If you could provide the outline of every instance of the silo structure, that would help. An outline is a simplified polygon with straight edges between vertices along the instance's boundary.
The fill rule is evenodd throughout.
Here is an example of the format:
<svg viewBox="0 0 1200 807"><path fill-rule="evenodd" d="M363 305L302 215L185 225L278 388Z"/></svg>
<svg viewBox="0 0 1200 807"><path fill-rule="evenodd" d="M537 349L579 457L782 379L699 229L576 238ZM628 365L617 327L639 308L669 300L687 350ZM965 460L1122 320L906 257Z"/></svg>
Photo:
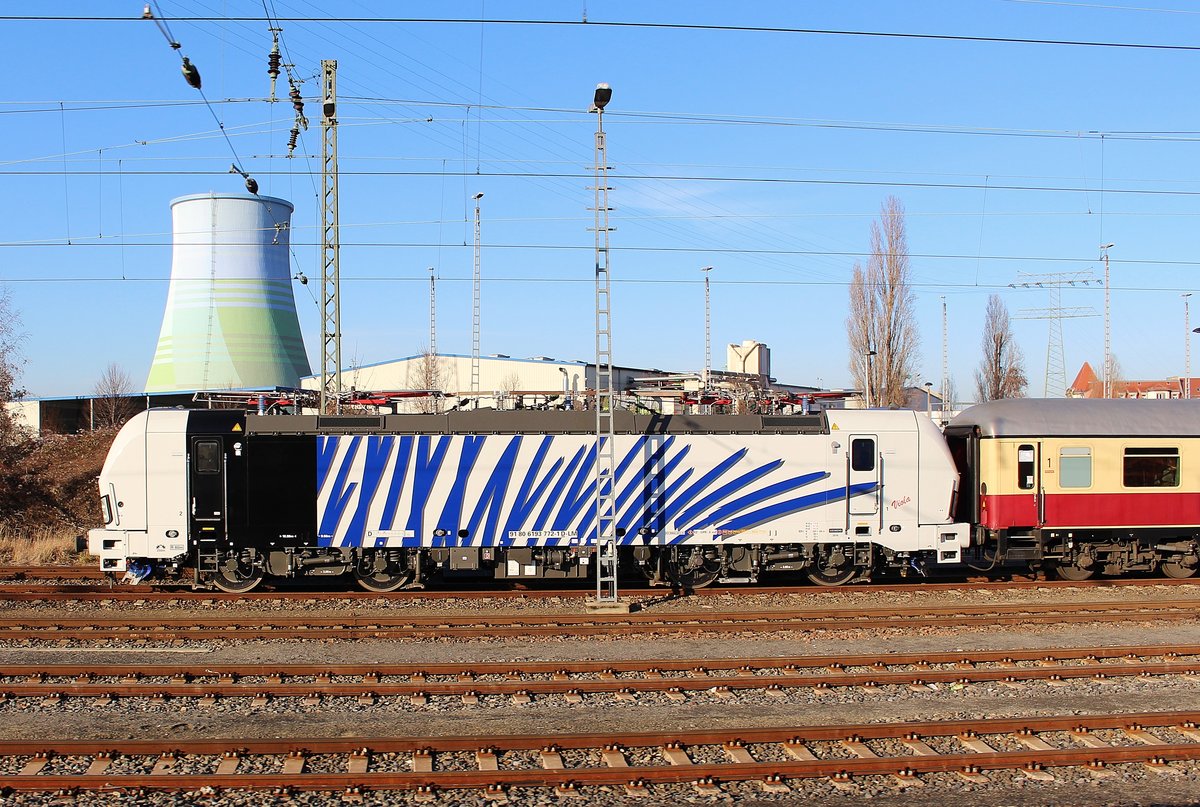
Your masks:
<svg viewBox="0 0 1200 807"><path fill-rule="evenodd" d="M173 242L171 280L159 340L145 389L149 392L260 388L298 386L299 378L310 374L292 290L289 239L292 204L282 199L258 195L209 193L184 196L172 200Z"/></svg>

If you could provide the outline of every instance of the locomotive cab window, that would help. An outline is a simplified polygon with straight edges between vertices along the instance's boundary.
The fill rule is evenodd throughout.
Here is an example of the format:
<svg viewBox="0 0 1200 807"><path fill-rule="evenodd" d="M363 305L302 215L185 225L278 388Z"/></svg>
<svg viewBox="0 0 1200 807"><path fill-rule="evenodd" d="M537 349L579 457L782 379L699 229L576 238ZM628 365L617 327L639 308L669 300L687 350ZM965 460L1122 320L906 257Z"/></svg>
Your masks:
<svg viewBox="0 0 1200 807"><path fill-rule="evenodd" d="M873 471L875 467L875 443L873 439L857 438L852 440L851 447L851 468L855 471Z"/></svg>
<svg viewBox="0 0 1200 807"><path fill-rule="evenodd" d="M195 471L200 474L215 474L220 473L222 456L220 443L216 441L197 441L194 446L194 455L193 459Z"/></svg>
<svg viewBox="0 0 1200 807"><path fill-rule="evenodd" d="M1017 457L1017 465L1018 487L1023 490L1032 490L1034 486L1035 456L1034 446L1026 444L1018 446Z"/></svg>
<svg viewBox="0 0 1200 807"><path fill-rule="evenodd" d="M1125 448L1123 460L1123 479L1125 487L1179 487L1179 451L1177 447Z"/></svg>
<svg viewBox="0 0 1200 807"><path fill-rule="evenodd" d="M1092 459L1090 447L1063 447L1060 451L1060 468L1059 485L1063 488L1086 488L1092 485Z"/></svg>

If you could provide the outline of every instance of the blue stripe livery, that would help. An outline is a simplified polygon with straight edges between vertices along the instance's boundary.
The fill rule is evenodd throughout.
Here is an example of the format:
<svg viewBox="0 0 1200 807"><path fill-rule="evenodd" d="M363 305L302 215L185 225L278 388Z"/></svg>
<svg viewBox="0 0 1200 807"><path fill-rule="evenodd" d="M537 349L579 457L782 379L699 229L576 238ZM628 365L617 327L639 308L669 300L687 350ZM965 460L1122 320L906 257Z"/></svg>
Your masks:
<svg viewBox="0 0 1200 807"><path fill-rule="evenodd" d="M407 435L323 436L316 439L319 543L323 546L489 547L593 544L596 539L596 442L581 435ZM878 483L838 484L829 470L800 456L790 460L764 454L762 446L776 446L761 440L755 455L745 443L701 441L677 435L645 435L621 440L613 486L620 543L679 543L702 531L705 540L721 540L807 510L876 490ZM812 443L778 441L778 445L808 451ZM787 525L777 525L780 540L787 540ZM712 446L725 445L718 454Z"/></svg>

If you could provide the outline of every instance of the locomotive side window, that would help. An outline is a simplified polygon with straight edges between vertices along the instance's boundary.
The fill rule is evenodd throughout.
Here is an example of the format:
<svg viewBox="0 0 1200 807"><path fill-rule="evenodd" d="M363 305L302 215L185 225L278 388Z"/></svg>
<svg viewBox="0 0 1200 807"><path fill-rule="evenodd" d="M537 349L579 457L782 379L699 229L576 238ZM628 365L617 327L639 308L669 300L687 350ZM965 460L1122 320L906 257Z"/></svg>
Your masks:
<svg viewBox="0 0 1200 807"><path fill-rule="evenodd" d="M851 441L851 468L855 471L873 471L875 467L875 441L871 439L857 438Z"/></svg>
<svg viewBox="0 0 1200 807"><path fill-rule="evenodd" d="M1034 487L1035 453L1033 445L1019 445L1017 455L1017 465L1018 487L1023 490L1032 490Z"/></svg>
<svg viewBox="0 0 1200 807"><path fill-rule="evenodd" d="M1126 448L1124 451L1123 466L1124 487L1179 487L1179 448Z"/></svg>
<svg viewBox="0 0 1200 807"><path fill-rule="evenodd" d="M196 472L200 474L216 474L221 472L221 450L220 443L216 441L197 441L194 446L194 464Z"/></svg>
<svg viewBox="0 0 1200 807"><path fill-rule="evenodd" d="M1091 449L1087 447L1065 447L1060 450L1060 472L1059 485L1064 488L1086 488L1092 485L1092 464Z"/></svg>

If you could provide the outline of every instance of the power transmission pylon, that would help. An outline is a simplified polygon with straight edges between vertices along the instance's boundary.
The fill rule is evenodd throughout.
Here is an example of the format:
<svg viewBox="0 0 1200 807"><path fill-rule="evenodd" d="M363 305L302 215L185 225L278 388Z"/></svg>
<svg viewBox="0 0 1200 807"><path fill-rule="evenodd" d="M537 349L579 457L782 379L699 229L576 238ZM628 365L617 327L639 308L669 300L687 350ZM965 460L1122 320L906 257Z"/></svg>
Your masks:
<svg viewBox="0 0 1200 807"><path fill-rule="evenodd" d="M1049 293L1049 307L1040 309L1023 309L1012 319L1029 320L1048 320L1049 328L1044 378L1043 396L1061 398L1066 396L1067 383L1062 320L1069 318L1087 318L1099 316L1091 307L1062 307L1061 302L1061 291L1064 286L1085 287L1099 282L1090 271L1069 272L1037 274L1018 272L1018 282L1009 285L1013 288L1045 288Z"/></svg>

